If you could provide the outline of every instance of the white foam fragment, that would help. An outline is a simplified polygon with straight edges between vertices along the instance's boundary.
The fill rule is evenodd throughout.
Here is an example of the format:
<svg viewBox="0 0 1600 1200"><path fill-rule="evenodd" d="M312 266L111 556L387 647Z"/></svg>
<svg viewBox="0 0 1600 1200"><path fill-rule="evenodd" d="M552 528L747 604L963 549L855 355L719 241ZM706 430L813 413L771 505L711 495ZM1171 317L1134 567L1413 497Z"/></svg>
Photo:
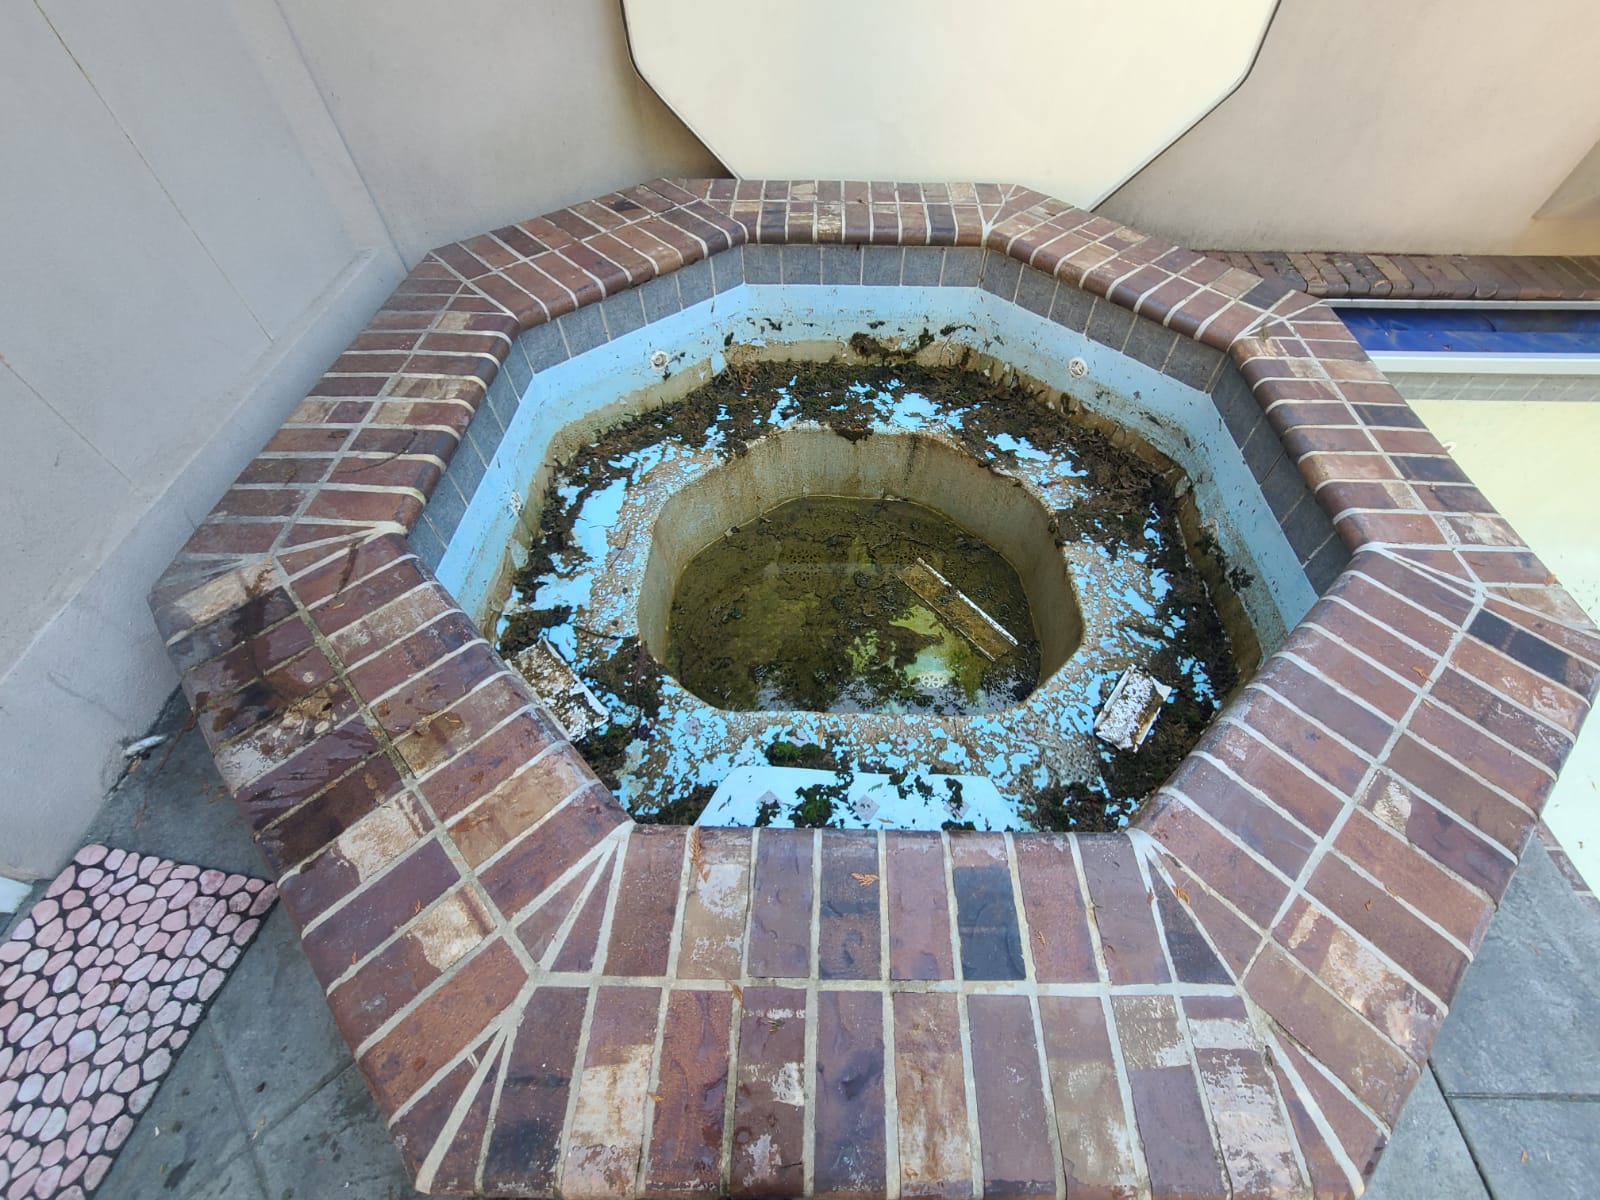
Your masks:
<svg viewBox="0 0 1600 1200"><path fill-rule="evenodd" d="M1136 668L1130 668L1122 675L1095 721L1094 732L1102 740L1120 749L1136 750L1147 737L1172 689Z"/></svg>

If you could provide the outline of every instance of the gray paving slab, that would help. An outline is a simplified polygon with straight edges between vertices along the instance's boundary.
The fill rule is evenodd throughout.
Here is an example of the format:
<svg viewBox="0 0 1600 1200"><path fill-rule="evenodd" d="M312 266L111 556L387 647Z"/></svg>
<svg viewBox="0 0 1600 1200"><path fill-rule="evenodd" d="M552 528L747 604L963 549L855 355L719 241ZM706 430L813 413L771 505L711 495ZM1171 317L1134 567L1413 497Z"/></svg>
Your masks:
<svg viewBox="0 0 1600 1200"><path fill-rule="evenodd" d="M246 1140L241 1115L228 1086L222 1056L208 1021L197 1026L96 1193L98 1200L135 1200L152 1194L151 1183L158 1180L163 1194L186 1198L217 1172L216 1168L246 1151Z"/></svg>
<svg viewBox="0 0 1600 1200"><path fill-rule="evenodd" d="M1436 1081L1431 1072L1424 1072L1406 1105L1365 1195L1366 1200L1417 1200L1424 1197L1449 1197L1453 1200L1489 1200L1489 1194Z"/></svg>
<svg viewBox="0 0 1600 1200"><path fill-rule="evenodd" d="M1537 839L1532 840L1478 956L1467 972L1461 990L1435 1044L1432 1056L1442 1089L1447 1095L1600 1093L1600 929Z"/></svg>
<svg viewBox="0 0 1600 1200"><path fill-rule="evenodd" d="M412 1188L402 1161L387 1134L364 1081L353 1065L260 1137L255 1149L267 1182L267 1194L275 1200L333 1197L401 1199L421 1195Z"/></svg>
<svg viewBox="0 0 1600 1200"><path fill-rule="evenodd" d="M323 993L303 955L296 931L281 905L272 912L252 946L221 990L207 1019L214 1025L228 1075L239 1098L246 1126L254 1133L280 1120L353 1062L332 1020Z"/></svg>
<svg viewBox="0 0 1600 1200"><path fill-rule="evenodd" d="M1453 1103L1467 1139L1496 1200L1583 1200L1600 1194L1600 1100L1513 1099L1495 1097L1457 1099Z"/></svg>
<svg viewBox="0 0 1600 1200"><path fill-rule="evenodd" d="M211 1167L203 1173L196 1167L197 1180L190 1189L172 1200L268 1200L259 1179L259 1168L251 1151L246 1149L229 1161ZM94 1200L101 1200L98 1192ZM148 1192L141 1195L154 1195Z"/></svg>

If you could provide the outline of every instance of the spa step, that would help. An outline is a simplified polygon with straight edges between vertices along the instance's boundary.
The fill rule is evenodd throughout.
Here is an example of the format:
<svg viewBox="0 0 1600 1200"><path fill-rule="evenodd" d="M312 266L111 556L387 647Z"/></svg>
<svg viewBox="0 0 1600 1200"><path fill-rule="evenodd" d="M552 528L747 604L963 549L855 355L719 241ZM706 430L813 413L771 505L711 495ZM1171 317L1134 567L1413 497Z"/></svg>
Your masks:
<svg viewBox="0 0 1600 1200"><path fill-rule="evenodd" d="M790 767L752 766L736 768L721 782L696 823L707 826L768 824L773 827L793 827L795 810L804 805L814 820L845 828L940 830L947 822L970 823L977 829L1004 829L1013 818L1014 810L988 777L910 772L903 776L877 773L855 773ZM771 819L760 822L764 805Z"/></svg>
<svg viewBox="0 0 1600 1200"><path fill-rule="evenodd" d="M946 623L965 638L989 661L994 661L1017 647L1017 640L964 593L919 557L915 563L901 570L900 577Z"/></svg>

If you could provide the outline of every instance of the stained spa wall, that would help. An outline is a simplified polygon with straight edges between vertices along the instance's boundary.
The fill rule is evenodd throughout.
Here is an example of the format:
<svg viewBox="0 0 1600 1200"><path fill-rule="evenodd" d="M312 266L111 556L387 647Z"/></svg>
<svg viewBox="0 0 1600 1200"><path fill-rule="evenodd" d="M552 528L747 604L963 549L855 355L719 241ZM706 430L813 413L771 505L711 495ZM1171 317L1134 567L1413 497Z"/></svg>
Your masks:
<svg viewBox="0 0 1600 1200"><path fill-rule="evenodd" d="M0 624L0 873L25 878L54 871L77 842L120 763L120 741L144 730L175 683L143 599L151 582L239 470L426 248L656 175L715 172L713 160L632 74L616 5L482 2L467 10L420 1L166 0L112 6L90 0L0 3L0 405L8 467L0 492L5 618Z"/></svg>

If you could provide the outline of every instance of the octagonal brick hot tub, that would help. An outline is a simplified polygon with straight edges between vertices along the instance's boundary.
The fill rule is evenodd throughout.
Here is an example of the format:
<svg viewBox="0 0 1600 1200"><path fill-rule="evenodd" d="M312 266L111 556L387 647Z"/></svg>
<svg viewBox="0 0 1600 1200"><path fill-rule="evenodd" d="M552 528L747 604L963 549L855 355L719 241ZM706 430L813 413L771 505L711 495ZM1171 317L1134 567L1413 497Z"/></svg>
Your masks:
<svg viewBox="0 0 1600 1200"><path fill-rule="evenodd" d="M422 1191L502 1195L1354 1194L1374 1164L1593 695L1600 640L1574 604L1423 428L1329 311L1309 298L1018 187L655 181L439 250L422 262L201 525L152 594L152 606L224 777L249 818L336 1018ZM741 345L760 355L833 357L861 331L926 355L958 347L1031 382L1044 403L1117 424L1183 469L1196 496L1193 537L1257 582L1213 595L1249 676L1129 829L1104 834L672 827L634 823L479 628L504 597L506 554L526 496L543 494L561 431L689 392Z"/></svg>

